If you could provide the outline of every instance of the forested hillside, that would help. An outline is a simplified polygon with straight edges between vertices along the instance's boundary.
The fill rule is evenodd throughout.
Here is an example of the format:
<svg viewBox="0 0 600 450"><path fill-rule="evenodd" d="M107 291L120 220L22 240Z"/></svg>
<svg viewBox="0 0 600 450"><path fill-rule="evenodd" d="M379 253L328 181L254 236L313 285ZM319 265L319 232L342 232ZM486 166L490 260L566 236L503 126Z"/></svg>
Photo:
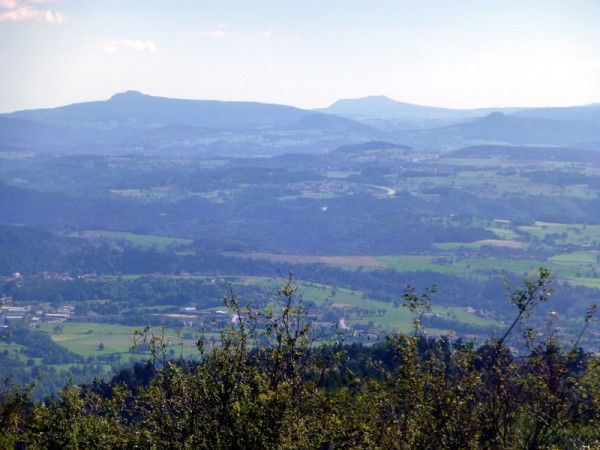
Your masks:
<svg viewBox="0 0 600 450"><path fill-rule="evenodd" d="M597 301L600 245L600 220L597 206L600 181L597 152L580 149L478 146L447 153L420 153L398 143L376 141L347 145L323 154L293 154L267 158L169 159L146 156L39 156L5 152L1 169L0 295L6 308L0 314L4 323L13 327L30 326L73 354L66 365L44 361L30 344L2 341L6 369L18 367L16 382L28 383L42 370L47 372L35 395L42 396L59 386L68 370L104 376L137 360L130 350L133 330L146 325L167 326L171 335L183 328L187 354L193 354L193 337L203 328L216 339L220 325L233 317L218 312L231 286L244 300L269 308L281 274L293 268L302 294L321 328L341 323L354 333L352 342L371 342L381 335L410 327L410 318L398 298L407 284L423 289L437 283L436 308L423 319L437 336L449 333L482 338L503 332L511 313L503 299L502 275L521 279L544 265L556 275L556 295L536 320L540 327L552 311L557 311L564 342L575 340L587 307ZM585 349L596 350L599 331L594 323L580 343ZM65 321L61 332L55 331L57 321Z"/></svg>

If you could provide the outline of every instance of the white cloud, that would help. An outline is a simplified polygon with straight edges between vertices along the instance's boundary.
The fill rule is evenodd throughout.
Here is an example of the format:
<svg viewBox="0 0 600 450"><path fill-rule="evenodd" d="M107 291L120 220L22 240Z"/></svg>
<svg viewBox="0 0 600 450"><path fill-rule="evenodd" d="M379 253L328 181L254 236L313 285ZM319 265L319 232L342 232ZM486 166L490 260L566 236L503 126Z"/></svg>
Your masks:
<svg viewBox="0 0 600 450"><path fill-rule="evenodd" d="M19 2L16 0L0 0L0 8L5 9L12 10L10 9L15 9L19 6Z"/></svg>
<svg viewBox="0 0 600 450"><path fill-rule="evenodd" d="M210 38L225 38L229 36L229 33L224 29L228 26L225 22L217 25L217 29L196 29L195 32L196 35L202 36Z"/></svg>
<svg viewBox="0 0 600 450"><path fill-rule="evenodd" d="M102 43L97 46L98 49L105 53L111 54L115 54L122 51L133 51L140 52L147 51L156 52L156 47L155 42L150 40L145 41L141 40L114 40L108 42Z"/></svg>
<svg viewBox="0 0 600 450"><path fill-rule="evenodd" d="M30 21L35 21L49 23L63 23L65 20L65 15L60 12L49 10L44 10L28 5L30 3L49 3L49 0L32 0L25 2L18 0L0 0L0 21L11 21L15 22Z"/></svg>
<svg viewBox="0 0 600 450"><path fill-rule="evenodd" d="M271 30L267 30L262 33L262 37L269 38L273 36L273 31Z"/></svg>
<svg viewBox="0 0 600 450"><path fill-rule="evenodd" d="M585 68L598 69L600 69L600 59L585 59L580 65Z"/></svg>
<svg viewBox="0 0 600 450"><path fill-rule="evenodd" d="M226 32L222 30L197 30L196 29L195 34L206 37L213 38L224 38L230 35Z"/></svg>

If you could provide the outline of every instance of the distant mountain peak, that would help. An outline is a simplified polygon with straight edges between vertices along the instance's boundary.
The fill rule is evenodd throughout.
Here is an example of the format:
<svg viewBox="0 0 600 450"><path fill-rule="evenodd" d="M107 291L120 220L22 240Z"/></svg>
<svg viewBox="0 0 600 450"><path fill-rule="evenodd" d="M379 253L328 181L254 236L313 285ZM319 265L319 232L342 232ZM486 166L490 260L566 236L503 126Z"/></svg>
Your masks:
<svg viewBox="0 0 600 450"><path fill-rule="evenodd" d="M193 154L197 152L229 155L267 155L278 154L291 149L295 151L323 151L336 146L379 137L380 132L366 125L349 119L283 105L249 102L177 99L145 94L138 91L130 90L113 95L107 100L78 103L51 109L16 112L0 116L0 148L6 147L50 151L65 149L71 152L127 152L162 153ZM29 122L17 124L16 119Z"/></svg>
<svg viewBox="0 0 600 450"><path fill-rule="evenodd" d="M499 120L503 119L507 117L506 114L503 113L499 111L495 111L482 118L484 119Z"/></svg>
<svg viewBox="0 0 600 450"><path fill-rule="evenodd" d="M125 98L130 98L128 99L135 98L146 97L147 95L135 90L129 90L124 92L115 94L109 99L112 100L119 100Z"/></svg>
<svg viewBox="0 0 600 450"><path fill-rule="evenodd" d="M348 99L342 99L338 100L331 105L330 108L333 108L337 106L348 104L360 104L383 105L390 105L397 104L398 102L384 95L374 95L360 98Z"/></svg>
<svg viewBox="0 0 600 450"><path fill-rule="evenodd" d="M361 101L363 100L375 102L390 103L396 103L396 101L384 95L374 95L370 96L367 96L362 98L352 99L343 99L339 101Z"/></svg>

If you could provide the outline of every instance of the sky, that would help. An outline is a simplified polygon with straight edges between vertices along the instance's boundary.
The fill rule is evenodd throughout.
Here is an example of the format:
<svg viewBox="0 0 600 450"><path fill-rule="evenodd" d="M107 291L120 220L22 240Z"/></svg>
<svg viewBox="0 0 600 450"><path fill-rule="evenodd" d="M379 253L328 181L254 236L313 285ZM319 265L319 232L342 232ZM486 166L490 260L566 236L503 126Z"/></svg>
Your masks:
<svg viewBox="0 0 600 450"><path fill-rule="evenodd" d="M326 107L340 99L384 95L398 101L449 108L566 106L600 103L600 0L189 0L0 0L0 112L52 107L81 102L107 99L116 93L133 89L150 95L175 98L250 101L285 104L305 108Z"/></svg>

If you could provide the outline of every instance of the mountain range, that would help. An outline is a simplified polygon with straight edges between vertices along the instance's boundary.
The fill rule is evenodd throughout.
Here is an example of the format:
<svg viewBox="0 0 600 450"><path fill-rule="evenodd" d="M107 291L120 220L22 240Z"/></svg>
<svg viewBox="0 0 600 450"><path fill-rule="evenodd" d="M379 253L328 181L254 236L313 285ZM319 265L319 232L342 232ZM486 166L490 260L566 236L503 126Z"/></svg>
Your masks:
<svg viewBox="0 0 600 450"><path fill-rule="evenodd" d="M324 109L306 110L284 105L249 102L175 99L151 96L134 91L115 94L109 100L80 103L55 108L19 111L0 115L0 151L23 151L52 154L96 153L101 154L143 154L167 156L266 156L289 153L324 152L342 146L375 140L383 140L422 150L450 150L470 145L493 144L547 146L566 146L600 150L600 104L557 108L510 108L454 109L430 107L400 102L381 96L341 100Z"/></svg>

